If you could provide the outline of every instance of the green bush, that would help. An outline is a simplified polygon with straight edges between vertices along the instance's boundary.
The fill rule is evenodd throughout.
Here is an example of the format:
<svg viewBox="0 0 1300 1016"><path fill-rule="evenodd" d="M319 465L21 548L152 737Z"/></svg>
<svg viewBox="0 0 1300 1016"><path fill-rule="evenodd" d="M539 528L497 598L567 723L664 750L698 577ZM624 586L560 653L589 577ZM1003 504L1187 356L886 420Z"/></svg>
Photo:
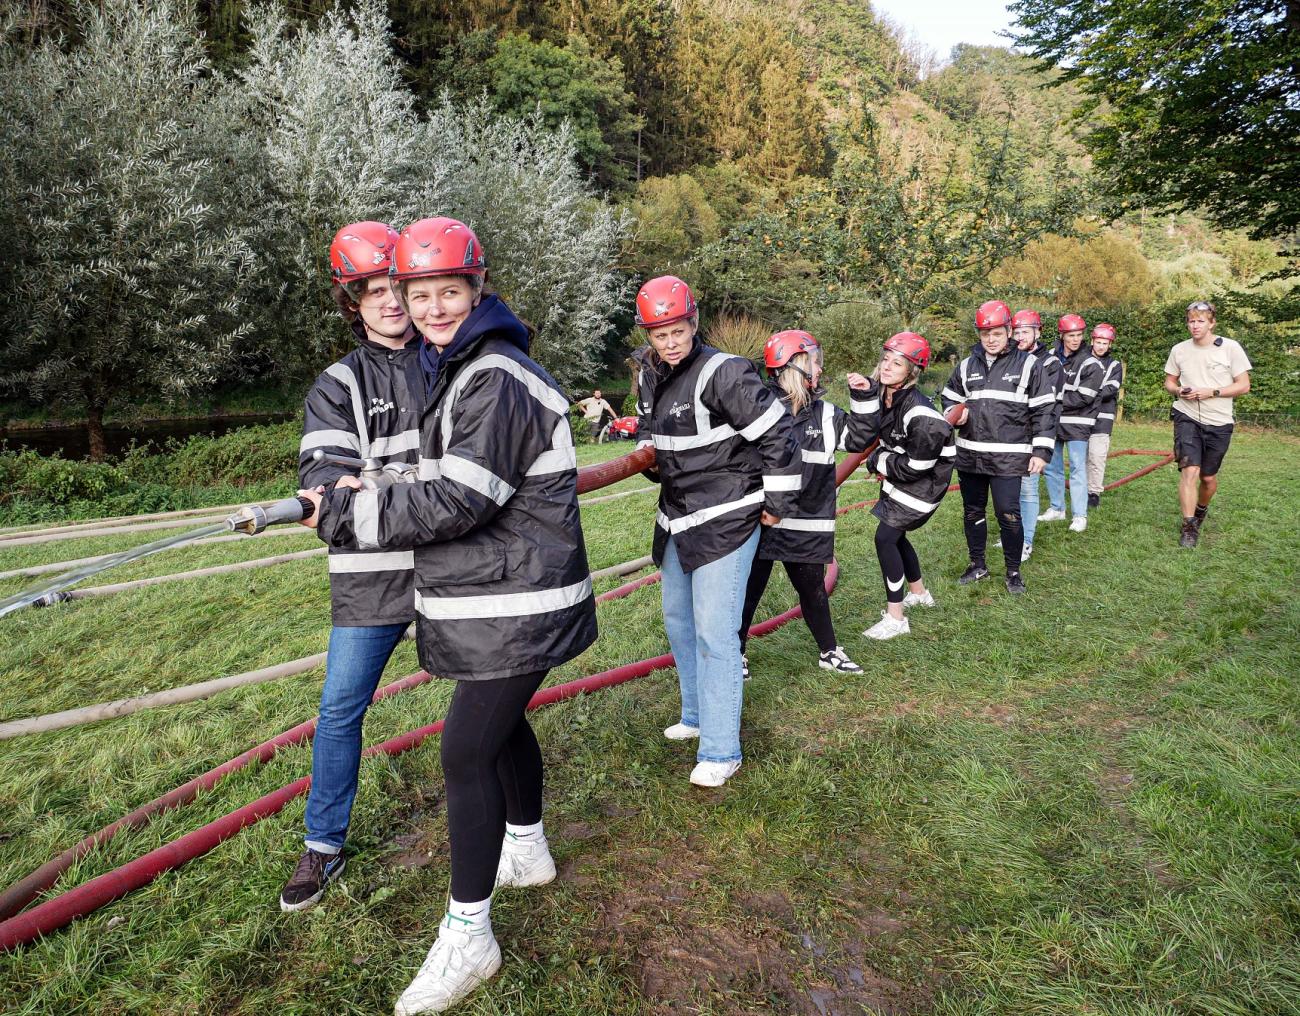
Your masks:
<svg viewBox="0 0 1300 1016"><path fill-rule="evenodd" d="M246 486L251 484L284 482L297 476L298 449L302 426L300 419L279 424L243 427L217 437L195 436L182 443L170 443L161 463L150 462L148 455L130 463L137 471L132 477L142 480L159 480L178 487Z"/></svg>

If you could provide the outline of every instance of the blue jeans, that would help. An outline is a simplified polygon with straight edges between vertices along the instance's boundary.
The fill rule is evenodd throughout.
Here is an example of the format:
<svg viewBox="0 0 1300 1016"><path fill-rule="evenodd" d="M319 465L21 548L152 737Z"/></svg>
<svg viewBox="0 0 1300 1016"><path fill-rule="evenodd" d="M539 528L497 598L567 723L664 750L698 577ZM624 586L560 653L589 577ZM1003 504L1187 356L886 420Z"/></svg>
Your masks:
<svg viewBox="0 0 1300 1016"><path fill-rule="evenodd" d="M1063 511L1065 506L1065 471L1067 452L1069 463L1069 485L1072 517L1087 517L1087 458L1088 440L1064 441L1056 440L1053 458L1045 470L1051 506L1054 510Z"/></svg>
<svg viewBox="0 0 1300 1016"><path fill-rule="evenodd" d="M1024 534L1024 544L1028 546L1032 545L1035 533L1040 504L1040 475L1029 474L1021 478L1020 497L1020 503L1022 522Z"/></svg>
<svg viewBox="0 0 1300 1016"><path fill-rule="evenodd" d="M738 632L749 573L759 540L758 526L744 544L731 553L685 574L680 567L674 538L668 539L661 571L662 597L665 625L678 670L682 703L681 723L700 729L697 761L727 762L741 759L740 725L743 690L740 642Z"/></svg>
<svg viewBox="0 0 1300 1016"><path fill-rule="evenodd" d="M362 723L386 664L408 626L404 623L389 625L333 628L330 637L318 725L313 744L312 782L305 814L306 847L326 853L339 853L344 843L357 788L361 749Z"/></svg>

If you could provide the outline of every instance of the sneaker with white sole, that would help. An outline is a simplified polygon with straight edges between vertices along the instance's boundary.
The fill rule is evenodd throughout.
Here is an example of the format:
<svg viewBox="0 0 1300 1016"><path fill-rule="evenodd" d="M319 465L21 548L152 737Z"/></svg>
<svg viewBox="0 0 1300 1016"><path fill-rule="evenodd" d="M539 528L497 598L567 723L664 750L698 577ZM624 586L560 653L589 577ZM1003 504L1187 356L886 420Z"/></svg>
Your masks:
<svg viewBox="0 0 1300 1016"><path fill-rule="evenodd" d="M346 865L346 858L340 853L330 854L308 849L301 856L293 874L283 888L280 897L280 909L285 912L294 912L308 909L320 901L331 882L341 874Z"/></svg>
<svg viewBox="0 0 1300 1016"><path fill-rule="evenodd" d="M1032 554L1033 550L1033 545L1030 543L1024 543L1022 550L1021 561L1023 562L1028 560Z"/></svg>
<svg viewBox="0 0 1300 1016"><path fill-rule="evenodd" d="M1084 532L1087 528L1087 520L1086 516L1075 516L1072 520L1069 527L1069 531L1074 532Z"/></svg>
<svg viewBox="0 0 1300 1016"><path fill-rule="evenodd" d="M833 650L821 653L819 657L819 667L825 669L843 673L861 674L863 669L848 657L842 646L836 646Z"/></svg>
<svg viewBox="0 0 1300 1016"><path fill-rule="evenodd" d="M448 915L440 925L438 937L413 980L398 999L394 1007L394 1016L413 1016L417 1014L442 1012L450 1008L496 974L502 963L501 951L490 928L476 933L447 926L449 920L456 920Z"/></svg>
<svg viewBox="0 0 1300 1016"><path fill-rule="evenodd" d="M1039 515L1037 521L1040 523L1046 522L1063 521L1066 517L1064 509L1049 508L1049 510Z"/></svg>
<svg viewBox="0 0 1300 1016"><path fill-rule="evenodd" d="M751 677L747 655L747 654L743 653L741 655L742 669L742 679L747 682Z"/></svg>
<svg viewBox="0 0 1300 1016"><path fill-rule="evenodd" d="M552 882L556 876L556 866L549 850L548 840L542 835L527 841L519 840L507 832L504 837L495 884L497 888L539 886Z"/></svg>
<svg viewBox="0 0 1300 1016"><path fill-rule="evenodd" d="M878 640L884 640L891 639L897 636L910 633L910 626L908 618L896 619L886 611L882 611L882 620L862 633L867 637Z"/></svg>
<svg viewBox="0 0 1300 1016"><path fill-rule="evenodd" d="M670 740L687 740L699 737L699 728L679 722L667 728L663 731L664 737Z"/></svg>
<svg viewBox="0 0 1300 1016"><path fill-rule="evenodd" d="M903 597L902 604L904 610L914 606L933 607L937 605L930 591L927 589L920 593L909 592Z"/></svg>
<svg viewBox="0 0 1300 1016"><path fill-rule="evenodd" d="M707 787L719 787L725 784L729 778L737 772L741 765L741 760L736 760L725 762L701 761L695 767L689 777L691 783L698 786Z"/></svg>

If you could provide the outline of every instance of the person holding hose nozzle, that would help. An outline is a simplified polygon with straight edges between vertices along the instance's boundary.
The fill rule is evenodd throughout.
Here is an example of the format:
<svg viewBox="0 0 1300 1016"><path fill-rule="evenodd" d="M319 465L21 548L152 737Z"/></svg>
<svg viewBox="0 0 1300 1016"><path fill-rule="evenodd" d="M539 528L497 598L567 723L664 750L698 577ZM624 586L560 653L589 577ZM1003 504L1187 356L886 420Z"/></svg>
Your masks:
<svg viewBox="0 0 1300 1016"><path fill-rule="evenodd" d="M874 543L886 588L887 606L879 622L863 633L871 639L886 640L911 632L905 609L914 606L935 607L935 600L924 584L918 557L906 534L923 526L937 510L948 487L956 457L952 427L915 385L931 358L927 340L915 332L900 332L885 341L874 381L852 372L848 375L851 397L853 443L864 447L877 438L880 444L867 459L867 468L881 476L881 495L872 511L879 521Z"/></svg>
<svg viewBox="0 0 1300 1016"><path fill-rule="evenodd" d="M662 276L646 282L636 296L636 323L647 332L651 351L644 359L637 385L643 418L656 452L656 473L662 485L653 542L653 558L660 565L665 626L676 661L681 690L681 719L663 732L671 740L699 739L696 764L689 778L695 786L721 787L741 766L740 725L743 689L739 628L746 584L763 525L773 525L796 510L802 466L790 416L747 359L708 347L698 336L698 308L688 284L673 276Z"/></svg>
<svg viewBox="0 0 1300 1016"><path fill-rule="evenodd" d="M802 465L801 487L796 506L775 525L763 527L747 585L739 633L744 677L748 678L748 662L744 651L755 610L768 584L774 563L780 560L799 598L803 618L819 647L819 668L858 675L863 671L837 643L824 581L826 567L834 555L836 502L836 450L862 451L867 446L849 447L849 417L841 408L821 399L822 349L812 335L802 330L787 330L772 335L765 345L764 358L772 390L792 417Z"/></svg>
<svg viewBox="0 0 1300 1016"><path fill-rule="evenodd" d="M1011 310L1004 302L995 300L980 305L974 319L979 340L969 356L959 362L941 393L945 414L956 406L964 406L956 420L956 463L964 508L964 527L971 563L958 580L961 585L970 584L990 577L985 561L987 538L986 512L990 491L1001 533L1008 591L1016 595L1026 591L1020 569L1023 547L1023 531L1019 502L1021 477L1041 474L1055 445L1055 394L1036 354L1009 346Z"/></svg>
<svg viewBox="0 0 1300 1016"><path fill-rule="evenodd" d="M565 396L554 380L527 355L533 332L495 295L484 292L485 258L477 237L465 224L448 217L412 223L397 241L392 278L425 343L419 353L426 372L418 481L362 490L358 480L345 476L326 496L304 490L319 506L307 521L329 546L394 552L413 547L418 654L427 671L457 681L441 739L451 860L451 889L447 912L422 967L394 1006L397 1016L446 1010L498 971L502 957L489 920L494 887L541 885L556 875L542 827L543 762L524 710L550 669L576 657L596 640L595 608L576 495L576 456Z"/></svg>
<svg viewBox="0 0 1300 1016"><path fill-rule="evenodd" d="M388 224L368 220L343 227L334 237L329 252L334 299L356 338L356 348L320 374L306 397L298 479L303 488L324 490L355 470L316 457L316 453L412 464L418 459L419 413L423 396L422 372L418 360L419 338L388 277L398 233ZM328 557L333 620L317 729L313 742L312 782L305 814L305 850L279 897L282 911L299 911L315 905L347 863L342 852L357 788L364 716L390 656L415 616L411 551L365 551L332 547Z"/></svg>

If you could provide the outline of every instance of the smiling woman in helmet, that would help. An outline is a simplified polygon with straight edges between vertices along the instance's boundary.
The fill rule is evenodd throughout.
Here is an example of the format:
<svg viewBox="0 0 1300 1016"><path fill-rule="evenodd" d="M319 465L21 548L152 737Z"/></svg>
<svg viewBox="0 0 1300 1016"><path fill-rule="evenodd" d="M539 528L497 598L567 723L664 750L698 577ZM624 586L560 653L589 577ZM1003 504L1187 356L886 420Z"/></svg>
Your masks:
<svg viewBox="0 0 1300 1016"><path fill-rule="evenodd" d="M367 491L349 476L324 498L306 491L320 506L310 520L330 546L376 549L413 559L418 655L425 670L456 681L441 740L451 861L451 894L438 937L414 980L396 1003L397 1016L444 1011L496 973L502 961L489 916L493 887L541 885L556 877L542 825L542 755L524 710L549 670L581 654L596 638L595 610L576 497L576 461L566 398L553 379L527 355L532 332L497 296L483 292L485 257L475 233L456 219L421 219L402 232L394 253L393 279L425 343L419 352L427 373L419 439L419 480Z"/></svg>
<svg viewBox="0 0 1300 1016"><path fill-rule="evenodd" d="M929 342L915 332L899 332L885 342L874 382L855 373L849 375L853 414L853 430L860 444L878 439L879 443L866 465L881 477L881 495L872 512L878 518L875 545L886 589L887 604L880 621L863 633L872 639L883 640L911 632L905 609L914 606L934 607L935 603L923 580L918 556L906 534L924 525L937 510L949 484L955 459L952 427L916 387L917 380L930 361Z"/></svg>

